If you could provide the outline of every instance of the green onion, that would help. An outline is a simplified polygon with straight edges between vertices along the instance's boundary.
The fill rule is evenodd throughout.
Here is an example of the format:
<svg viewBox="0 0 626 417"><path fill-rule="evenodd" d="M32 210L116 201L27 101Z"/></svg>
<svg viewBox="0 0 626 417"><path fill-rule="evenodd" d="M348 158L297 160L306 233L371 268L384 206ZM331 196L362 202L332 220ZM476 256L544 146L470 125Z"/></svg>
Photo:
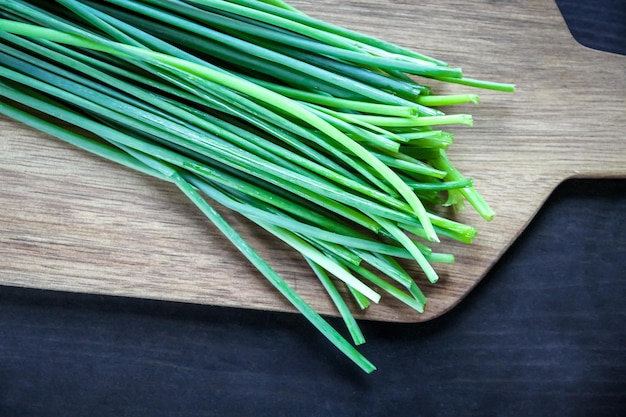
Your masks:
<svg viewBox="0 0 626 417"><path fill-rule="evenodd" d="M456 169L445 152L452 143L452 133L432 128L436 126L473 123L470 114L448 114L434 108L479 102L476 93L437 95L423 82L430 79L475 87L512 92L513 85L472 79L442 61L308 16L281 0L174 0L167 2L136 0L100 2L89 0L61 0L56 2L0 1L0 97L0 113L131 169L175 184L292 305L357 366L369 373L376 368L293 290L212 207L212 201L242 215L299 253L340 314L355 346L366 342L351 309L371 309L385 295L394 297L421 314L428 302L418 283L439 281L433 264L454 262L454 254L437 252L431 247L442 239L471 243L478 229L436 214L448 204L460 209L466 201L484 218L491 221L495 213L474 187L474 182ZM422 273L412 277L399 261L417 263Z"/></svg>

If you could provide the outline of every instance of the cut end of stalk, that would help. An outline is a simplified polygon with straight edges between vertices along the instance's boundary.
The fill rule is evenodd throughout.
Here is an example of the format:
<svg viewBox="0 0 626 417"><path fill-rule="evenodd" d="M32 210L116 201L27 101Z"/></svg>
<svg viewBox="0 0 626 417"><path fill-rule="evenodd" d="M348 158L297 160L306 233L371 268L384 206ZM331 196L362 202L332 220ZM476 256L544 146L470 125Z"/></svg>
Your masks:
<svg viewBox="0 0 626 417"><path fill-rule="evenodd" d="M490 222L495 218L496 214L494 211L489 208L489 210L480 213L482 218L487 221Z"/></svg>
<svg viewBox="0 0 626 417"><path fill-rule="evenodd" d="M430 262L437 263L453 263L455 262L455 258L453 254L445 253L432 253L427 256L427 258Z"/></svg>
<svg viewBox="0 0 626 417"><path fill-rule="evenodd" d="M434 274L427 274L427 278L431 284L434 284L438 282L439 278L439 277L436 273Z"/></svg>
<svg viewBox="0 0 626 417"><path fill-rule="evenodd" d="M436 243L440 243L441 242L440 239L436 233L434 231L432 235L427 235L427 240L430 242Z"/></svg>
<svg viewBox="0 0 626 417"><path fill-rule="evenodd" d="M473 119L472 115L468 114L462 114L464 115L460 115L460 123L463 124L470 126L473 126Z"/></svg>

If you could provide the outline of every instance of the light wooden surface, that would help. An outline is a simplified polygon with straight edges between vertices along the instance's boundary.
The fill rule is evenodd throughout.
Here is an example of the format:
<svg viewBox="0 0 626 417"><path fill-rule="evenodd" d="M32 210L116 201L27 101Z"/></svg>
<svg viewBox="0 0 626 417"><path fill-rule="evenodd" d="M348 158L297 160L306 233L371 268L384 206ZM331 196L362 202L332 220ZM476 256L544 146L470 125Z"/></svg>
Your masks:
<svg viewBox="0 0 626 417"><path fill-rule="evenodd" d="M437 250L455 252L457 263L436 267L442 278L436 285L428 285L416 268L415 275L429 299L426 312L420 315L386 297L359 317L375 320L415 322L437 317L456 305L479 281L527 225L552 190L563 180L573 177L626 177L626 58L581 47L572 39L554 3L548 0L463 2L449 0L416 2L363 0L359 1L293 1L295 5L317 17L389 40L461 66L467 76L517 84L515 95L479 91L482 104L456 109L474 114L475 127L456 127L451 157L462 172L475 179L476 186L498 213L493 222L487 224L469 210L456 217L479 227L480 235L471 246L443 242ZM0 284L282 311L294 311L192 205L171 186L101 160L5 118L0 118ZM334 311L317 282L298 255L235 215L224 214L317 311L334 316ZM431 85L438 91L469 91L468 87Z"/></svg>

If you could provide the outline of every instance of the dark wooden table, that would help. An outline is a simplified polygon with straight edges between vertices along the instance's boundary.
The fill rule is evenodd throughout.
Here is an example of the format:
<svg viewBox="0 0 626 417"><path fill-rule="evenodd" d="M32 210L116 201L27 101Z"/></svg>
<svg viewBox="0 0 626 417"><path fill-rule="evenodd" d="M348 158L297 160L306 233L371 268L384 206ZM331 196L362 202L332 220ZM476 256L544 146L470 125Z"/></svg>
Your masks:
<svg viewBox="0 0 626 417"><path fill-rule="evenodd" d="M0 416L179 416L367 416L621 416L626 408L626 180L574 180L559 187L530 226L473 293L455 309L434 321L418 324L362 323L368 342L362 350L380 369L368 377L352 366L297 315L111 297L0 287ZM557 1L575 37L586 46L626 54L626 2L622 0L561 0Z"/></svg>

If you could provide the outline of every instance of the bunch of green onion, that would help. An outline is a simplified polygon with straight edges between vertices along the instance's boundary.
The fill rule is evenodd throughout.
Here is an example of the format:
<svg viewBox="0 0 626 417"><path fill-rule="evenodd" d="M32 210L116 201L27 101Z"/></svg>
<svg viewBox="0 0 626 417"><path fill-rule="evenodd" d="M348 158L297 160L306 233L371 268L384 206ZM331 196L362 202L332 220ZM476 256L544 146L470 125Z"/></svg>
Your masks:
<svg viewBox="0 0 626 417"><path fill-rule="evenodd" d="M241 214L300 253L331 298L345 322L355 346L365 341L349 306L365 309L386 293L422 313L427 299L399 260L417 261L430 283L439 279L432 263L454 261L454 255L434 252L428 244L438 242L440 236L470 243L477 229L436 214L438 207L469 203L488 221L495 214L472 186L472 182L455 169L445 154L453 136L435 126L473 122L469 114L446 115L436 107L478 101L474 94L436 96L420 81L434 80L511 92L514 86L465 78L460 70L436 59L310 17L282 1L240 0L60 0L48 2L0 0L0 110L3 114L115 162L175 184L253 264L318 330L367 373L376 368L285 283L281 278L218 213L211 204L217 203Z"/></svg>

